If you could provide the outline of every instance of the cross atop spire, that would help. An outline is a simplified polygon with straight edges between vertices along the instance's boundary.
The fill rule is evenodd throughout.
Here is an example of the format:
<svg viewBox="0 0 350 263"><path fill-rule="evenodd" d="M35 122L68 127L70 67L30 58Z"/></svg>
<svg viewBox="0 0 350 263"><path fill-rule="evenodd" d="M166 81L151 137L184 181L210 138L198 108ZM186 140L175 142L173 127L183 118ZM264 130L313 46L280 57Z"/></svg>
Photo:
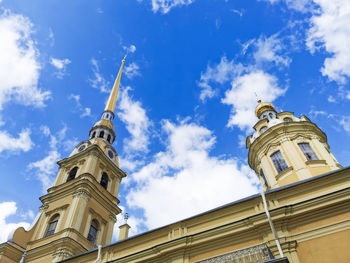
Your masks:
<svg viewBox="0 0 350 263"><path fill-rule="evenodd" d="M124 63L125 63L126 55L125 56L123 60L116 79L114 83L113 88L111 92L108 100L104 111L109 111L113 113L114 114L116 103L118 96L119 88L122 74Z"/></svg>

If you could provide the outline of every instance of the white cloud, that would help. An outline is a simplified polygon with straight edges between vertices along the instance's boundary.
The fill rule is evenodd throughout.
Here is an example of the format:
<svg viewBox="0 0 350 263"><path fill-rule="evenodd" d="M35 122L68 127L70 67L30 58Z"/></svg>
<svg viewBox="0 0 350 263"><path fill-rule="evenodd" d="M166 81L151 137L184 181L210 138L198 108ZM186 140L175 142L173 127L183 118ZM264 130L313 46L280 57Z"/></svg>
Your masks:
<svg viewBox="0 0 350 263"><path fill-rule="evenodd" d="M68 129L65 124L62 129L55 133L55 135L51 133L49 127L42 125L40 128L44 135L50 138L49 145L50 149L46 156L42 159L34 162L29 163L27 167L28 170L33 171L33 173L42 184L42 190L44 194L47 189L52 186L58 168L56 163L60 157L59 148L63 148L65 150L70 147L69 143L73 143L75 139L71 140L65 140L67 129Z"/></svg>
<svg viewBox="0 0 350 263"><path fill-rule="evenodd" d="M20 214L20 217L24 220L28 220L26 219L30 220L33 220L35 216L34 212L32 210L28 210L27 212Z"/></svg>
<svg viewBox="0 0 350 263"><path fill-rule="evenodd" d="M335 98L331 95L330 95L327 100L328 100L328 102L332 103L336 103L337 102Z"/></svg>
<svg viewBox="0 0 350 263"><path fill-rule="evenodd" d="M132 216L129 215L129 217L127 221L127 223L130 227L129 233L129 237L130 237L139 233L140 233L140 225L142 225L142 219ZM116 242L118 240L119 234L119 226L120 226L126 223L124 218L125 212L127 212L123 206L119 206L123 212L117 215L117 222L114 226L113 233L112 242Z"/></svg>
<svg viewBox="0 0 350 263"><path fill-rule="evenodd" d="M284 50L284 46L281 40L281 39L278 38L276 34L269 37L267 37L263 35L260 36L258 40L256 40L254 44L256 48L256 50L253 55L255 60L257 64L259 64L266 61L267 62L274 62L277 66L281 65L283 66L287 66L290 64L291 60L290 58L286 56L281 54Z"/></svg>
<svg viewBox="0 0 350 263"><path fill-rule="evenodd" d="M121 47L128 53L134 53L136 50L136 46L131 44L129 47L125 46Z"/></svg>
<svg viewBox="0 0 350 263"><path fill-rule="evenodd" d="M340 123L340 124L344 129L345 131L350 132L350 116L342 116L342 117L339 123Z"/></svg>
<svg viewBox="0 0 350 263"><path fill-rule="evenodd" d="M60 156L60 154L55 150L51 150L46 157L45 157L41 160L34 162L33 162L28 165L28 169L31 170L35 169L35 174L42 184L42 189L44 193L52 184L54 180L54 176L53 176L57 170L57 166L56 163Z"/></svg>
<svg viewBox="0 0 350 263"><path fill-rule="evenodd" d="M76 104L75 105L76 110L80 113L80 116L81 118L86 117L90 117L91 115L91 108L87 107L83 107L80 101L80 95L76 94L70 94L68 97L69 100L74 100Z"/></svg>
<svg viewBox="0 0 350 263"><path fill-rule="evenodd" d="M311 7L312 3L312 0L259 0L262 1L267 1L273 4L281 2L284 2L288 7L297 11L305 13L309 11Z"/></svg>
<svg viewBox="0 0 350 263"><path fill-rule="evenodd" d="M332 55L332 56L325 59L323 67L321 70L322 74L330 79L342 84L346 82L346 77L350 77L350 30L349 26L350 22L350 1L346 0L337 0L333 1L323 0L314 0L315 3L319 5L319 10L315 11L314 14L310 19L311 27L308 33L307 44L311 51L313 52L321 47L325 48L326 51Z"/></svg>
<svg viewBox="0 0 350 263"><path fill-rule="evenodd" d="M57 78L62 79L64 76L66 72L67 65L71 63L71 61L67 58L63 59L59 59L51 57L50 62L50 64L56 68L58 70L55 74Z"/></svg>
<svg viewBox="0 0 350 263"><path fill-rule="evenodd" d="M40 70L40 65L38 61L39 53L35 46L35 42L32 38L32 30L33 26L29 19L21 15L16 15L12 14L8 11L4 11L4 13L0 15L0 33L1 37L0 46L0 110L6 102L13 100L24 105L32 105L38 107L43 107L46 100L50 98L50 91L41 91L38 87L38 82Z"/></svg>
<svg viewBox="0 0 350 263"><path fill-rule="evenodd" d="M41 124L40 129L45 136L49 136L51 133L51 132L48 126L44 125L42 125Z"/></svg>
<svg viewBox="0 0 350 263"><path fill-rule="evenodd" d="M152 0L152 9L154 13L158 12L159 11L164 14L168 13L171 9L175 7L179 7L185 5L189 5L193 3L195 1L193 0Z"/></svg>
<svg viewBox="0 0 350 263"><path fill-rule="evenodd" d="M232 106L230 117L227 125L228 127L237 126L242 130L250 130L257 120L254 114L257 103L255 94L257 94L260 99L264 101L273 102L278 97L284 94L286 90L278 87L277 79L274 76L259 70L256 70L239 76L232 81L232 88L226 91L225 96L222 100L222 103Z"/></svg>
<svg viewBox="0 0 350 263"><path fill-rule="evenodd" d="M125 67L124 72L127 78L131 79L135 77L135 76L139 76L140 74L139 70L139 66L135 63L134 62L130 64Z"/></svg>
<svg viewBox="0 0 350 263"><path fill-rule="evenodd" d="M221 59L220 63L212 67L208 63L206 71L201 73L200 81L198 84L201 89L200 95L200 99L204 102L207 98L211 98L216 95L216 91L212 88L211 83L217 83L222 84L229 81L236 75L241 73L244 69L243 65L239 64L235 64L233 60L229 62L225 55Z"/></svg>
<svg viewBox="0 0 350 263"><path fill-rule="evenodd" d="M94 88L98 89L102 92L107 93L111 90L108 89L109 85L109 82L106 80L105 79L100 72L100 70L98 62L96 59L92 58L90 62L92 66L92 70L94 75L94 78L90 79L89 80L90 85Z"/></svg>
<svg viewBox="0 0 350 263"><path fill-rule="evenodd" d="M131 175L136 184L130 191L126 199L130 208L144 209L145 225L149 228L153 228L176 221L213 208L252 194L257 191L255 186L257 179L252 177L251 170L245 165L239 165L238 161L232 158L219 158L210 156L209 152L214 146L216 140L212 132L202 126L184 122L177 125L168 121L163 121L163 128L168 138L166 150L155 155L154 160L143 167L138 171Z"/></svg>
<svg viewBox="0 0 350 263"><path fill-rule="evenodd" d="M244 9L239 10L237 9L231 9L232 12L239 15L241 17L242 17L245 11Z"/></svg>
<svg viewBox="0 0 350 263"><path fill-rule="evenodd" d="M21 151L22 151L26 152L30 150L34 144L33 143L30 137L30 135L31 131L29 129L25 129L20 132L18 139L11 136L8 132L4 131L0 131L0 153L4 151L14 152L15 153Z"/></svg>
<svg viewBox="0 0 350 263"><path fill-rule="evenodd" d="M72 152L77 145L78 145L80 141L76 138L75 137L71 139L65 139L62 143L64 151L68 152Z"/></svg>
<svg viewBox="0 0 350 263"><path fill-rule="evenodd" d="M231 81L231 89L226 90L225 96L220 102L232 106L230 117L227 126L230 127L237 126L242 130L249 131L257 120L254 114L257 103L256 95L263 101L273 102L278 97L284 94L286 90L278 87L278 82L276 77L260 70L258 65L243 66L241 63L235 64L233 60L229 61L224 55L219 64L212 66L208 65L206 71L201 73L199 85L201 89L200 97L203 102L205 99L215 96L216 92L212 87L212 83L224 84ZM287 63L284 59L275 53L276 49L280 50L282 47L276 48L279 44L273 42L277 41L275 37L272 38L261 38L260 42L256 42L257 48L255 55L257 62L265 60L272 61L279 63ZM269 50L270 54L263 56L263 50ZM249 45L255 42L249 41Z"/></svg>
<svg viewBox="0 0 350 263"><path fill-rule="evenodd" d="M14 202L3 202L1 203L0 204L0 243L6 242L9 238L10 235L19 227L23 227L27 230L29 229L30 225L30 224L26 222L13 223L9 223L5 220L10 216L16 214L17 208L16 203Z"/></svg>
<svg viewBox="0 0 350 263"><path fill-rule="evenodd" d="M82 117L91 116L91 109L87 107L86 106L83 110L82 114L80 116Z"/></svg>
<svg viewBox="0 0 350 263"><path fill-rule="evenodd" d="M133 154L139 152L147 152L149 143L149 129L152 124L148 118L144 109L139 101L134 101L128 94L130 87L128 87L121 92L121 100L119 105L118 118L126 124L126 128L132 137L124 139L124 152L129 154Z"/></svg>

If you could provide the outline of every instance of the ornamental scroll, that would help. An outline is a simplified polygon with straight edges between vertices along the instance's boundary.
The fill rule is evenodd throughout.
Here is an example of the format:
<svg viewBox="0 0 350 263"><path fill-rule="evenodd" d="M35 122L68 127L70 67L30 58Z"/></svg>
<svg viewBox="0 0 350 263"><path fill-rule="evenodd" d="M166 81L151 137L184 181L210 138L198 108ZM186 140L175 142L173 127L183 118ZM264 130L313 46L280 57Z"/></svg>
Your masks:
<svg viewBox="0 0 350 263"><path fill-rule="evenodd" d="M225 254L211 258L195 262L196 263L258 263L266 261L274 258L266 244L261 244L259 245L235 251Z"/></svg>

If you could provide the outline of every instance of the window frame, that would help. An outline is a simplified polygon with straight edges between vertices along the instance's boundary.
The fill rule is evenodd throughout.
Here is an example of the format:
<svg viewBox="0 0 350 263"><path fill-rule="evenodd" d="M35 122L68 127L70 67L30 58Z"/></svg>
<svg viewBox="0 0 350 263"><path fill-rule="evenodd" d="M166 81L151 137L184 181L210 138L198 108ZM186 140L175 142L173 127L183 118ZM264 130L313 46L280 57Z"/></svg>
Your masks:
<svg viewBox="0 0 350 263"><path fill-rule="evenodd" d="M93 244L94 245L96 245L97 237L98 237L99 227L99 223L96 219L92 219L90 223L90 226L89 231L87 236L87 240Z"/></svg>
<svg viewBox="0 0 350 263"><path fill-rule="evenodd" d="M46 229L44 237L52 236L54 234L57 227L58 222L60 218L60 215L58 214L54 214L56 215L52 216Z"/></svg>
<svg viewBox="0 0 350 263"><path fill-rule="evenodd" d="M75 179L76 176L79 168L80 167L76 166L72 168L68 174L68 176L66 182L68 182ZM73 174L72 174L74 170L75 170L74 176Z"/></svg>
<svg viewBox="0 0 350 263"><path fill-rule="evenodd" d="M306 142L297 143L300 150L303 154L306 159L306 161L315 161L319 160L319 159L315 152L311 146L310 143ZM307 147L303 147L306 146L307 144ZM306 149L307 148L309 149Z"/></svg>
<svg viewBox="0 0 350 263"><path fill-rule="evenodd" d="M109 181L109 177L107 173L105 172L103 172L101 177L100 184L103 188L107 190Z"/></svg>
<svg viewBox="0 0 350 263"><path fill-rule="evenodd" d="M270 157L278 174L279 174L288 169L289 167L281 151L279 150L276 151L270 155Z"/></svg>

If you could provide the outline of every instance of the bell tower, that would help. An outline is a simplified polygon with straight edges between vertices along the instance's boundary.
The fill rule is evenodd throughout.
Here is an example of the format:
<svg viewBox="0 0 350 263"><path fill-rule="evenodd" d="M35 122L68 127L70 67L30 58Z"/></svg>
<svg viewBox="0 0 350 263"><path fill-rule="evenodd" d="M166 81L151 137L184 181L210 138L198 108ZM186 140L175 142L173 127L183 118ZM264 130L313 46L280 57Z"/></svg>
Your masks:
<svg viewBox="0 0 350 263"><path fill-rule="evenodd" d="M251 168L255 171L265 188L269 189L279 187L341 168L341 166L334 157L327 142L327 136L317 125L313 123L305 116L296 117L293 112L277 112L274 106L270 103L264 103L259 100L255 112L258 119L257 123L253 127L255 131L253 135L247 137L246 142L246 146L249 150L248 157L248 162Z"/></svg>
<svg viewBox="0 0 350 263"><path fill-rule="evenodd" d="M40 216L31 230L26 231L22 228L17 229L13 235L12 242L23 248L26 253L25 262L56 262L91 249L99 245L105 245L111 242L116 216L122 211L119 207L118 192L121 181L126 175L119 167L118 155L112 144L116 137L113 124L114 114L123 67L125 62L124 58L101 119L90 130L88 139L78 144L68 158L58 161L59 169L56 179L52 187L48 189L48 193L40 198L42 205L40 209Z"/></svg>

